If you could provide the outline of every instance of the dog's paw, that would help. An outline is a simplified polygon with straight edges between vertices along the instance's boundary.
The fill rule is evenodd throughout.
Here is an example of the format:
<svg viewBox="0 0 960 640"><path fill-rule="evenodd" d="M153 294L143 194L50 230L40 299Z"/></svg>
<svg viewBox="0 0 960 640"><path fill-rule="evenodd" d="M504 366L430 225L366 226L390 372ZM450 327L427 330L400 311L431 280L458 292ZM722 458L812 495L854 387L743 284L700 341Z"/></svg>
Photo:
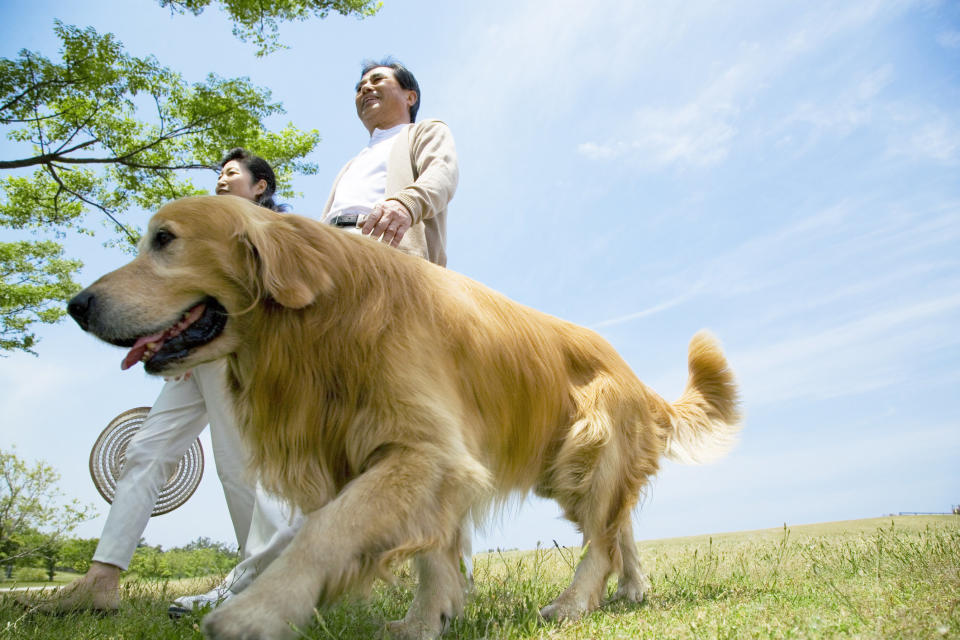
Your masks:
<svg viewBox="0 0 960 640"><path fill-rule="evenodd" d="M617 590L611 598L609 602L615 602L620 601L640 604L644 599L645 594L649 587L649 581L642 575L639 579L630 581L621 581L618 585Z"/></svg>
<svg viewBox="0 0 960 640"><path fill-rule="evenodd" d="M228 603L207 614L203 619L202 626L205 637L211 640L285 640L296 637L296 634L286 622L276 616L266 615L255 608L238 608Z"/></svg>
<svg viewBox="0 0 960 640"><path fill-rule="evenodd" d="M589 611L586 605L561 596L551 604L544 607L539 611L541 618L547 621L576 621Z"/></svg>
<svg viewBox="0 0 960 640"><path fill-rule="evenodd" d="M390 640L433 640L441 636L449 624L449 618L445 615L440 617L436 624L430 624L422 620L406 618L386 623L384 636Z"/></svg>

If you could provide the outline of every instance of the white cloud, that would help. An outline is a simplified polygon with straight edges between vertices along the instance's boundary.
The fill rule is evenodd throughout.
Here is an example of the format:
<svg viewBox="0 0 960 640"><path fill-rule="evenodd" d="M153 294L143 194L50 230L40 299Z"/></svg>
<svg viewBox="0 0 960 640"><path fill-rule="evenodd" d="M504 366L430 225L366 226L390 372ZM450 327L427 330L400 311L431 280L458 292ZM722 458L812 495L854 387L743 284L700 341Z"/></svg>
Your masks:
<svg viewBox="0 0 960 640"><path fill-rule="evenodd" d="M691 300L694 308L708 300L723 300L715 320L749 328L732 347L730 355L751 404L769 404L801 398L824 399L862 393L903 383L920 384L927 376L943 376L941 369L928 365L959 345L960 335L948 329L960 320L960 272L955 251L960 235L960 209L955 201L922 207L910 198L877 206L876 202L846 200L757 236L677 272L675 296L660 304L599 322L593 328L622 324L663 312L679 318L684 314L670 309ZM727 316L724 306L737 310ZM657 382L654 388L670 388Z"/></svg>
<svg viewBox="0 0 960 640"><path fill-rule="evenodd" d="M587 142L579 145L578 152L593 160L604 160L627 156L637 160L643 165L653 167L677 166L684 167L709 167L722 162L728 155L730 146L738 132L736 123L740 110L738 97L751 82L755 72L750 63L738 62L716 77L694 100L680 106L646 106L636 109L624 127L625 135L611 142Z"/></svg>
<svg viewBox="0 0 960 640"><path fill-rule="evenodd" d="M578 152L592 160L606 160L629 156L645 159L645 164L660 166L679 165L683 166L706 167L718 164L728 156L730 142L736 134L736 129L716 113L701 113L695 105L688 105L681 110L659 109L649 109L638 112L635 132L631 143L583 143L578 146Z"/></svg>
<svg viewBox="0 0 960 640"><path fill-rule="evenodd" d="M649 160L652 165L669 166L673 165L699 167L709 167L721 162L728 156L730 144L738 132L733 123L737 110L729 106L702 101L689 104L679 109L652 108L639 110L634 119L633 140L629 146L629 151Z"/></svg>
<svg viewBox="0 0 960 640"><path fill-rule="evenodd" d="M903 10L909 3L868 2L848 4L841 8L813 6L791 15L783 7L755 16L751 10L740 25L732 24L733 36L714 35L675 56L692 62L675 65L674 74L692 77L674 84L691 87L694 95L686 100L655 95L622 121L612 123L618 134L607 139L591 139L578 145L577 152L593 161L628 158L644 168L680 167L710 167L722 163L750 133L762 137L766 119L776 116L782 84L788 78L791 87L807 81L797 63L822 53L826 47L854 38L866 25L889 18ZM817 97L798 103L784 120L785 124L800 122L814 124L817 135L825 130L849 132L870 121L872 104L892 80L893 69L886 64L864 76L837 99L825 92L808 91ZM696 19L702 24L714 22L722 18L701 7ZM700 78L699 90L694 82Z"/></svg>
<svg viewBox="0 0 960 640"><path fill-rule="evenodd" d="M797 304L813 304L813 296L835 297L837 291L845 289L852 295L856 288L881 284L886 274L914 273L919 279L930 273L931 264L941 264L944 270L952 269L953 261L944 261L936 252L949 253L960 238L960 203L953 200L927 207L909 195L900 201L878 203L870 199L859 200L845 199L762 234L758 234L702 263L692 265L681 280L699 282L700 291L722 291L729 295L741 295L765 290L780 291L803 282L806 295ZM850 271L851 260L857 260L863 269Z"/></svg>
<svg viewBox="0 0 960 640"><path fill-rule="evenodd" d="M891 117L892 126L888 135L887 155L891 157L901 157L916 161L925 160L948 164L956 163L960 158L960 127L953 117L934 108L923 108L907 106L897 110Z"/></svg>
<svg viewBox="0 0 960 640"><path fill-rule="evenodd" d="M781 122L777 127L790 128L805 124L811 131L805 136L808 145L826 136L843 137L872 122L876 108L875 102L882 90L891 83L893 76L893 68L888 64L862 76L860 80L837 94L822 93L817 102L807 100L801 103L788 115Z"/></svg>
<svg viewBox="0 0 960 640"><path fill-rule="evenodd" d="M936 37L936 42L941 46L948 49L960 49L960 31L954 30L948 30L939 33Z"/></svg>
<svg viewBox="0 0 960 640"><path fill-rule="evenodd" d="M604 145L590 142L578 144L578 152L587 157L593 160L600 160L613 159L627 151L626 145Z"/></svg>
<svg viewBox="0 0 960 640"><path fill-rule="evenodd" d="M695 295L697 287L693 287L689 292L643 310L601 321L590 326L593 330L625 323L642 318L654 315L672 308L690 299Z"/></svg>
<svg viewBox="0 0 960 640"><path fill-rule="evenodd" d="M931 331L932 327L954 325L960 312L960 294L922 300L909 305L897 305L879 309L861 317L819 330L811 331L785 338L779 342L758 344L747 350L739 351L736 356L737 368L745 393L753 404L766 404L801 398L833 398L884 388L901 382L914 376L913 369L924 355L932 351L953 348L960 342L960 336L946 331Z"/></svg>

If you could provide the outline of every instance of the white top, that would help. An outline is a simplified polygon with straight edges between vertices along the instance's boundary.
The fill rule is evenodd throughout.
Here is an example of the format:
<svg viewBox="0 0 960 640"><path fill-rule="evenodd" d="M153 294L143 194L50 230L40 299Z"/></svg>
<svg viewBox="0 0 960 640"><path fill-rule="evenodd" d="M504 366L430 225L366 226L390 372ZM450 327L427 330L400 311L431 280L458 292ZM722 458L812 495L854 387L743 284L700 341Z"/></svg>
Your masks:
<svg viewBox="0 0 960 640"><path fill-rule="evenodd" d="M386 130L374 129L368 143L349 164L337 185L332 206L323 221L327 222L336 215L350 213L369 214L376 203L383 200L385 195L388 158L392 147L391 140L409 125L401 124Z"/></svg>

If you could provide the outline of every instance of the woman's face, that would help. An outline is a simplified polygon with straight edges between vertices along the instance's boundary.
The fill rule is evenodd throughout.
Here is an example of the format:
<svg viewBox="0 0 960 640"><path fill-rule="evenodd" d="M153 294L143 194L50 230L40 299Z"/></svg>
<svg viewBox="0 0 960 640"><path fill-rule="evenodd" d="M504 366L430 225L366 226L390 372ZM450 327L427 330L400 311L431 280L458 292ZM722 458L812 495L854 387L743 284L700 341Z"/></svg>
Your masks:
<svg viewBox="0 0 960 640"><path fill-rule="evenodd" d="M223 165L217 182L215 191L217 195L231 194L256 202L261 194L265 191L267 185L264 179L254 182L252 174L239 160L232 160Z"/></svg>

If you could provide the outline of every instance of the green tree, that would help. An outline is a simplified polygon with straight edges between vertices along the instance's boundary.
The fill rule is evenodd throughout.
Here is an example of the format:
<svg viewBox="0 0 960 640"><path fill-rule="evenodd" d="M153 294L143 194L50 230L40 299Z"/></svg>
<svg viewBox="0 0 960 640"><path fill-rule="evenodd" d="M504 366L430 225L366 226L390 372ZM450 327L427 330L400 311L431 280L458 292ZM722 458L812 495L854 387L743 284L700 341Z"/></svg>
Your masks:
<svg viewBox="0 0 960 640"><path fill-rule="evenodd" d="M224 575L236 566L239 559L236 549L226 544L212 541L208 538L201 537L182 547L176 547L165 551L159 546L154 547L147 545L138 546L127 570L142 578L155 579L175 579L213 575Z"/></svg>
<svg viewBox="0 0 960 640"><path fill-rule="evenodd" d="M0 449L0 563L9 568L19 559L54 549L65 534L73 530L78 524L92 516L92 506L80 504L76 499L67 502L63 502L63 494L57 486L60 476L53 468L39 460L32 468L13 452Z"/></svg>
<svg viewBox="0 0 960 640"><path fill-rule="evenodd" d="M252 40L258 46L257 55L262 56L284 46L279 42L278 21L304 21L311 17L324 18L332 11L345 15L355 15L362 18L374 15L382 7L382 2L375 0L158 0L161 6L170 8L173 13L190 13L198 15L215 2L228 16L234 23L233 34L243 41Z"/></svg>
<svg viewBox="0 0 960 640"><path fill-rule="evenodd" d="M10 243L0 242L0 357L4 351L22 350L33 354L32 346L36 343L36 335L27 329L34 323L55 323L66 313L59 303L67 300L79 290L79 285L72 279L72 275L82 264L76 260L63 259L63 248L54 241L21 241Z"/></svg>
<svg viewBox="0 0 960 640"><path fill-rule="evenodd" d="M81 266L78 261L64 260L56 247L67 232L95 235L86 215L95 210L109 229L106 244L134 247L139 231L122 218L131 209L152 211L168 200L204 192L189 180L189 170L212 169L226 149L244 145L270 161L277 171L279 195L293 195L289 184L293 173L314 174L317 166L302 160L320 142L317 130L302 131L289 124L279 131L267 130L265 121L284 112L281 104L272 100L270 90L255 86L245 79L225 79L212 74L200 82L190 83L151 56L141 58L129 55L113 36L56 22L54 29L62 44L58 62L31 51L22 50L16 59L0 59L0 129L23 150L19 157L0 159L0 169L8 172L0 182L0 227L48 236L43 240L27 240L3 247L4 278L0 285L3 319L0 351L31 350L37 339L28 330L33 323L54 322L64 314L56 308L77 287L71 278ZM15 269L7 276L6 265L13 264Z"/></svg>
<svg viewBox="0 0 960 640"><path fill-rule="evenodd" d="M83 574L88 570L97 546L99 542L99 538L69 538L64 543L61 555L63 565L75 572Z"/></svg>
<svg viewBox="0 0 960 640"><path fill-rule="evenodd" d="M48 581L52 582L55 578L56 568L61 564L64 540L57 536L53 536L38 530L33 530L24 534L21 538L24 547L32 550L31 555L21 559L17 564L21 566L29 566L40 567L45 571Z"/></svg>
<svg viewBox="0 0 960 640"><path fill-rule="evenodd" d="M141 578L149 578L153 579L170 578L173 574L170 568L167 555L160 547L143 546L137 548L132 557L127 570Z"/></svg>
<svg viewBox="0 0 960 640"><path fill-rule="evenodd" d="M208 537L204 536L200 536L178 549L186 551L190 551L208 549L230 556L236 556L238 551L235 545L232 545L218 541L215 541Z"/></svg>

